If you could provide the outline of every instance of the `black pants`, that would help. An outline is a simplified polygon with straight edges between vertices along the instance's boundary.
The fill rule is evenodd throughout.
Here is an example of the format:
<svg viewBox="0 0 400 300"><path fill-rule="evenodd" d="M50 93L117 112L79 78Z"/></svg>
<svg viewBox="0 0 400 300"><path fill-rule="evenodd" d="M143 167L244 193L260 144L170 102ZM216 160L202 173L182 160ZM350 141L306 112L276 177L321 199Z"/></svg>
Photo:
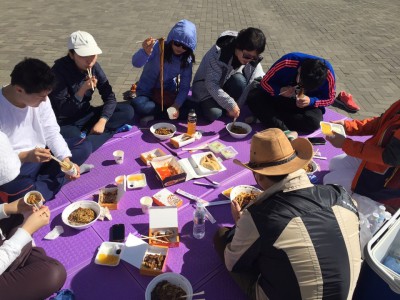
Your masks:
<svg viewBox="0 0 400 300"><path fill-rule="evenodd" d="M128 104L122 103L118 103L113 114L106 124L105 131L101 134L88 134L92 128L98 121L101 116L103 106L96 107L92 107L88 113L83 117L72 122L68 121L64 121L60 122L61 131L60 132L64 138L79 137L82 131L87 131L87 135L86 139L92 143L92 151L95 151L109 139L113 136L116 130L123 125L132 123L134 112L133 108Z"/></svg>
<svg viewBox="0 0 400 300"><path fill-rule="evenodd" d="M28 243L22 250L20 255L16 259L0 277L0 298L6 300L25 300L23 299L41 300L46 298L61 289L66 279L66 272L64 266L56 260L47 256L42 248L32 247L32 243ZM4 235L8 238L14 234L23 220L23 215L13 215L8 218L0 221L0 226ZM0 247L5 241L0 240Z"/></svg>
<svg viewBox="0 0 400 300"><path fill-rule="evenodd" d="M284 131L287 130L297 131L305 134L310 133L320 128L320 123L323 119L323 115L321 109L314 107L309 107L301 108L297 107L295 99L280 96L274 97L270 96L265 92L259 88L256 88L250 91L247 99L247 103L252 113L256 117L268 128L279 128Z"/></svg>

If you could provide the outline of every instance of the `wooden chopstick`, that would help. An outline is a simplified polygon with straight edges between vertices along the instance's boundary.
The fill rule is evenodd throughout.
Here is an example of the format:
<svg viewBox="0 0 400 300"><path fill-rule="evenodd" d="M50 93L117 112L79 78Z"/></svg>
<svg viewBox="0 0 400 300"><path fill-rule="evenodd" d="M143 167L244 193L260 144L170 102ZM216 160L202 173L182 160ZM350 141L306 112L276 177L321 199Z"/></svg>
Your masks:
<svg viewBox="0 0 400 300"><path fill-rule="evenodd" d="M92 73L90 68L87 68L88 75L89 77L92 90L94 91L94 88L93 83L91 79L92 79Z"/></svg>
<svg viewBox="0 0 400 300"><path fill-rule="evenodd" d="M158 39L159 43L160 53L160 75L161 99L161 110L164 111L164 86L163 88L164 78L164 41L165 39L163 37Z"/></svg>
<svg viewBox="0 0 400 300"><path fill-rule="evenodd" d="M40 209L40 208L37 203L34 203L34 205L39 211ZM44 213L47 218L48 216L46 212L45 211Z"/></svg>
<svg viewBox="0 0 400 300"><path fill-rule="evenodd" d="M168 243L168 241L162 240L156 238L143 235L142 235L141 239L152 239L152 240L164 243Z"/></svg>
<svg viewBox="0 0 400 300"><path fill-rule="evenodd" d="M63 162L54 156L52 155L51 154L51 158L56 161L60 164L62 168L67 169L69 168L69 165Z"/></svg>

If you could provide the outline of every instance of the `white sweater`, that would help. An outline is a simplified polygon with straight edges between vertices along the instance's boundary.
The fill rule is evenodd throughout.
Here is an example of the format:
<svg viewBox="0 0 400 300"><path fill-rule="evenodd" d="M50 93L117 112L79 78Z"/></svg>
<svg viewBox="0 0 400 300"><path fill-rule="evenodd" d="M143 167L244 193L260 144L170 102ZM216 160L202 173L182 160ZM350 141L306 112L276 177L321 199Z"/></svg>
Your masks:
<svg viewBox="0 0 400 300"><path fill-rule="evenodd" d="M12 237L4 242L2 246L0 246L0 276L20 254L23 247L27 244L32 241L32 237L25 229L19 228ZM0 204L0 219L7 218L7 216L4 211L4 204ZM0 228L0 235L3 241L5 239Z"/></svg>
<svg viewBox="0 0 400 300"><path fill-rule="evenodd" d="M72 155L64 139L60 133L60 128L57 122L49 100L48 98L37 107L31 107L19 108L12 104L4 97L3 92L0 95L0 130L7 135L12 146L16 153L32 150L37 146L43 148L47 146L57 158L61 160Z"/></svg>

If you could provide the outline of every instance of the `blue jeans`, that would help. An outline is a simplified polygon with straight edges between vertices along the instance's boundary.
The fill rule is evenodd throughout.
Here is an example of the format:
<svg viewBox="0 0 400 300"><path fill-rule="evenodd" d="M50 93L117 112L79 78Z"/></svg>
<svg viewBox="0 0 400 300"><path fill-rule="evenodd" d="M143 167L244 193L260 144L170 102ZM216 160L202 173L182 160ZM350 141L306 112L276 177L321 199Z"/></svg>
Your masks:
<svg viewBox="0 0 400 300"><path fill-rule="evenodd" d="M237 73L230 77L224 85L222 89L230 96L236 101L240 98L247 85L247 81L243 74ZM200 103L201 108L204 116L208 121L212 122L218 119L222 116L224 109L212 98L208 98Z"/></svg>
<svg viewBox="0 0 400 300"><path fill-rule="evenodd" d="M157 119L164 119L168 120L169 118L165 108L164 107L164 111L161 111L161 106L153 101L150 97L144 96L138 96L130 101L134 108L135 112L140 115L140 117L148 116L149 115L153 115ZM193 109L198 110L198 104L194 102L187 99L182 105L179 109L179 119L183 120L186 119L190 110Z"/></svg>
<svg viewBox="0 0 400 300"><path fill-rule="evenodd" d="M12 202L24 196L28 191L35 190L39 191L46 200L51 200L67 181L64 174L61 170L60 166L56 161L52 160L45 163L23 163L20 170L20 174L15 179L8 183L0 186L1 197L9 202ZM68 138L70 139L65 139L72 154L71 161L80 166L89 156L92 152L92 146L90 142L85 139L75 138Z"/></svg>
<svg viewBox="0 0 400 300"><path fill-rule="evenodd" d="M154 115L159 112L157 106L157 105L150 97L144 96L137 96L137 97L131 100L131 104L133 107L136 113L140 115L141 117L150 115Z"/></svg>
<svg viewBox="0 0 400 300"><path fill-rule="evenodd" d="M87 131L87 137L86 139L92 143L92 151L95 151L109 139L110 139L118 128L128 123L132 123L134 115L134 111L132 107L128 104L118 103L115 109L113 114L106 124L105 131L101 134L89 134L90 130L97 122L101 116L103 106L96 107L92 107L89 113L82 118L75 121L67 125L61 125L61 133L64 138L75 138L80 137L82 131Z"/></svg>

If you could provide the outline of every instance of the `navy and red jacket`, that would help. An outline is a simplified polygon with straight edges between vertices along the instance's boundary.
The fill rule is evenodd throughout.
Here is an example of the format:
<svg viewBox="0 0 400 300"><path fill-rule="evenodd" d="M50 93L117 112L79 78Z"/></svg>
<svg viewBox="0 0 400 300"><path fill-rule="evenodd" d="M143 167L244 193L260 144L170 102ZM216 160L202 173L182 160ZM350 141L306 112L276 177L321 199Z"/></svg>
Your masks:
<svg viewBox="0 0 400 300"><path fill-rule="evenodd" d="M307 96L310 98L310 102L309 106L320 107L324 112L323 108L332 104L336 96L335 85L335 74L332 65L325 59L315 56L298 52L293 52L285 55L275 62L264 76L260 83L261 88L267 92L271 96L278 96L282 87L289 86L295 86L299 67L300 67L302 62L307 59L318 59L324 62L329 69L326 80L318 89L311 91L306 91Z"/></svg>

